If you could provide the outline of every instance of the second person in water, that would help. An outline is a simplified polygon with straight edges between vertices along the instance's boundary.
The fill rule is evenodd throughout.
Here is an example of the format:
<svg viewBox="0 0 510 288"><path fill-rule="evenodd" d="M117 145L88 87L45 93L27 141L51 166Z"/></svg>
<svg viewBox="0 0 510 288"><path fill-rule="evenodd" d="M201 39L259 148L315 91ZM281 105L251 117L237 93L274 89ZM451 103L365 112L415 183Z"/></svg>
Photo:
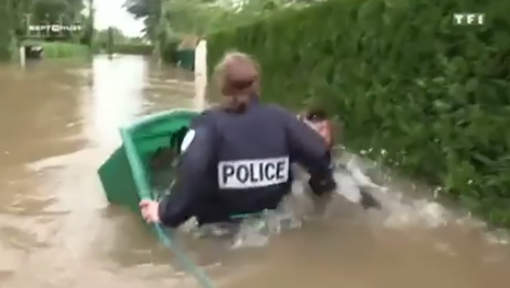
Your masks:
<svg viewBox="0 0 510 288"><path fill-rule="evenodd" d="M291 163L299 163L309 172L310 176L308 183L316 195L322 196L333 190L336 185L333 178L330 151L331 142L326 136L322 137L310 127L285 110L275 105L267 105L259 103L261 78L258 65L251 57L240 53L228 53L217 67L216 72L224 102L220 107L207 110L194 120L182 144L181 162L177 172L177 182L171 194L160 201L142 200L140 206L142 215L147 222L160 222L168 226L176 227L194 215L201 224L215 222L229 221L231 215L259 212L265 209L274 209L290 190L292 180Z"/></svg>

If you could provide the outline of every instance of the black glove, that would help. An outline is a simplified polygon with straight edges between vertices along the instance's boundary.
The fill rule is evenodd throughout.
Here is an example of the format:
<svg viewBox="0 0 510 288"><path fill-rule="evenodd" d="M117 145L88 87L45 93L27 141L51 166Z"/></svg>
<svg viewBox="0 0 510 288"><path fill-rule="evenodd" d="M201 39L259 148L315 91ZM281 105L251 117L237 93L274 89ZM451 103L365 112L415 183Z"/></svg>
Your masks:
<svg viewBox="0 0 510 288"><path fill-rule="evenodd" d="M308 182L312 190L317 196L321 196L324 194L332 192L336 187L336 183L331 173L328 173L328 174L320 176L312 176Z"/></svg>

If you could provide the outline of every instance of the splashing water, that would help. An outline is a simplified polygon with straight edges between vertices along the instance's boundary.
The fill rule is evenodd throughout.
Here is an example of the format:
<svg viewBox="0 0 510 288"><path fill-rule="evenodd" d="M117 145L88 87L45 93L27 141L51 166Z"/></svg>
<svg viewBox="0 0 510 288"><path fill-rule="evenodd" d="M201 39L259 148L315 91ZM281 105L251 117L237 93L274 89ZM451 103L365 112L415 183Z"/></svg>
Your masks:
<svg viewBox="0 0 510 288"><path fill-rule="evenodd" d="M230 237L232 243L230 249L237 249L249 247L259 247L267 245L272 235L277 235L290 230L299 229L307 219L313 216L316 211L313 201L309 195L311 193L308 186L306 173L300 168L294 165L293 169L296 179L292 185L291 193L283 199L279 206L274 210L267 210L258 215L245 218L238 224L230 223L218 223L199 226L195 218L193 218L181 225L180 230L190 234L197 238L208 237L219 237L226 238ZM338 186L335 193L342 196L351 202L359 204L361 200L361 189L368 188L386 193L387 188L374 184L369 177L364 174L358 164L352 159L347 166L343 165L339 165L342 169L337 169L334 176Z"/></svg>
<svg viewBox="0 0 510 288"><path fill-rule="evenodd" d="M301 228L302 221L293 206L289 197L286 197L276 210L264 210L261 214L247 217L238 223L221 223L207 224L199 226L195 216L179 227L179 230L190 234L195 238L212 237L225 238L230 241L229 249L237 249L251 247L261 247L267 245L271 235L276 235L286 231Z"/></svg>
<svg viewBox="0 0 510 288"><path fill-rule="evenodd" d="M335 194L345 201L361 207L363 193L371 195L381 206L366 212L368 217L373 217L380 227L387 229L400 230L412 227L419 227L427 229L436 229L447 225L452 222L466 226L479 226L484 223L470 217L460 218L437 202L432 199L422 197L408 196L408 191L396 186L393 178L386 179L385 184L377 184L367 175L379 173L381 169L377 164L348 153L342 153L342 157L337 158L334 176L337 186ZM260 215L246 217L238 223L217 223L200 226L194 217L181 226L179 230L189 234L196 238L214 237L228 240L230 249L239 249L253 247L262 247L268 245L271 237L291 230L300 229L307 220L316 216L317 212L307 183L308 175L300 168L296 166L292 168L296 177L289 195L283 199L277 209L264 211ZM500 234L489 233L486 237L488 242L506 245L508 240ZM332 203L328 203L326 209L338 209Z"/></svg>

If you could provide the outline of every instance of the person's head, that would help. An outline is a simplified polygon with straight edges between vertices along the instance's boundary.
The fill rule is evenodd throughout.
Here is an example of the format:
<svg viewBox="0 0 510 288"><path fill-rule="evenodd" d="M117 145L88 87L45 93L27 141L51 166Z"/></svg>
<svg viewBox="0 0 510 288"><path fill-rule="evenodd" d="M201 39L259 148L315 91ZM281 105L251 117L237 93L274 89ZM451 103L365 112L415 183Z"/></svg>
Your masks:
<svg viewBox="0 0 510 288"><path fill-rule="evenodd" d="M260 90L260 71L258 63L251 57L249 55L238 52L228 52L216 67L215 71L217 83L222 95L226 98L226 108L232 111L238 112L242 112L253 98L258 97Z"/></svg>
<svg viewBox="0 0 510 288"><path fill-rule="evenodd" d="M333 126L331 121L326 111L323 109L316 107L310 108L304 112L304 114L299 118L303 121L320 135L324 140L329 149L333 148L334 143Z"/></svg>

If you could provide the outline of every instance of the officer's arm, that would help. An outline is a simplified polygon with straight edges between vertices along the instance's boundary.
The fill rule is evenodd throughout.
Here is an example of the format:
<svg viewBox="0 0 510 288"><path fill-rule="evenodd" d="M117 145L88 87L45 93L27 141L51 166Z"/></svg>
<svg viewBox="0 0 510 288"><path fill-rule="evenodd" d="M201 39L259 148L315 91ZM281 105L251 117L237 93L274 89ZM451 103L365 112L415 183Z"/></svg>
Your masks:
<svg viewBox="0 0 510 288"><path fill-rule="evenodd" d="M332 173L331 156L330 152L325 142L318 133L289 113L285 113L285 119L289 144L291 148L291 157L306 168L311 175L309 183L315 194L320 195L326 192L331 192L336 186Z"/></svg>
<svg viewBox="0 0 510 288"><path fill-rule="evenodd" d="M192 140L188 147L184 149L179 167L177 171L177 183L172 190L171 194L165 197L160 201L159 210L159 217L162 223L168 226L175 227L181 224L194 215L193 207L205 198L213 185L211 182L211 169L214 169L214 132L212 128L202 122L187 133L194 133L194 137L186 135L183 145L186 146L186 142L192 138Z"/></svg>

